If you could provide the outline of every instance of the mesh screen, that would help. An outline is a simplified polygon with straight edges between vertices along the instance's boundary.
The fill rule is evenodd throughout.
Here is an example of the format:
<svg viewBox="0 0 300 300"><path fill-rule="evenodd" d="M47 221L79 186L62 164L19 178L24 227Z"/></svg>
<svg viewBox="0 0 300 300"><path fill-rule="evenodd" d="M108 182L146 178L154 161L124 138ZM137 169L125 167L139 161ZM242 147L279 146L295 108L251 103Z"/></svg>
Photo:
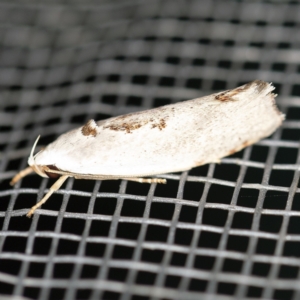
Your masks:
<svg viewBox="0 0 300 300"><path fill-rule="evenodd" d="M299 2L206 0L166 1L27 1L0 1L0 217L2 229L0 233L0 294L8 299L118 299L122 300L195 299L300 299L300 187L299 183L300 163L299 145L300 135L300 37L299 33L300 7ZM9 182L11 177L27 165L28 154L37 136L41 133L40 148L68 130L79 127L92 117L96 120L194 98L222 90L232 88L256 79L272 82L276 88L278 106L287 115L283 126L268 138L229 157L222 159L222 163L205 165L187 172L165 175L167 185L145 184L123 181L90 181L69 179L31 219L25 217L27 210L39 200L54 181L31 174L11 188Z"/></svg>

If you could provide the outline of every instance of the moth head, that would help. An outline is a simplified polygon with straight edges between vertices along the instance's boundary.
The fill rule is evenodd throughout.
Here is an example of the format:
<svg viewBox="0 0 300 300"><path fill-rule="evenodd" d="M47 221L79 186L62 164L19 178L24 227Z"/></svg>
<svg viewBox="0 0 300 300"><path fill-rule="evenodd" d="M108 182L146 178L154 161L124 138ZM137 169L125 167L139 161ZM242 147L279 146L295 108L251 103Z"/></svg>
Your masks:
<svg viewBox="0 0 300 300"><path fill-rule="evenodd" d="M46 174L44 169L43 166L37 165L35 162L35 156L33 156L34 152L35 149L37 144L40 137L40 135L39 135L36 140L32 148L30 155L28 159L28 163L36 173L43 177L44 177L48 178L47 174Z"/></svg>

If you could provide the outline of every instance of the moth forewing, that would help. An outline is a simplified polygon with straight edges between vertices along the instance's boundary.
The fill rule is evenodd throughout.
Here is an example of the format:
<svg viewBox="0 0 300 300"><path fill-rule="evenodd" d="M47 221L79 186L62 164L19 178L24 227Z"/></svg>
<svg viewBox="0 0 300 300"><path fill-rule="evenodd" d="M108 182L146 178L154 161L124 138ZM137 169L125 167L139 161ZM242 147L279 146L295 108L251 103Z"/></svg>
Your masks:
<svg viewBox="0 0 300 300"><path fill-rule="evenodd" d="M155 178L141 178L172 172L184 171L211 162L218 162L223 157L240 150L273 133L280 125L284 117L277 108L272 91L274 88L271 84L257 80L232 90L226 91L195 99L140 112L120 116L97 122L91 120L81 127L61 135L58 139L33 156L34 146L28 162L32 170L22 171L11 181L14 183L33 170L40 175L44 177L55 175L61 176L51 189L39 203L30 210L30 216L34 213L35 209L45 202L53 192L59 188L68 177L74 177L78 179L93 179L97 180L122 179L152 183L165 183L165 179Z"/></svg>

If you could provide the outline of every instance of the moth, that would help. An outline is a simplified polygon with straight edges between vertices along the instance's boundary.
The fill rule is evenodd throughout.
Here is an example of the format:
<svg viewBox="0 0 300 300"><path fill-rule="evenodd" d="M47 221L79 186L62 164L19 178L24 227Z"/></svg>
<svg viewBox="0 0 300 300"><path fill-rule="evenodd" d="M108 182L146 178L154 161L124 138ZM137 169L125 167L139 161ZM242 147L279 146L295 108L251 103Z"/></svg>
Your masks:
<svg viewBox="0 0 300 300"><path fill-rule="evenodd" d="M60 136L52 143L34 155L34 151L38 140L34 144L28 160L29 167L19 172L11 181L12 185L28 174L34 172L43 177L58 178L43 198L27 212L29 218L54 192L58 190L68 177L79 179L104 180L121 179L150 183L165 183L166 179L156 178L151 178L151 176L173 172L185 171L197 166L214 162L219 163L221 158L232 154L272 134L282 123L284 116L276 107L275 100L276 95L272 93L274 87L269 83L257 80L237 88L194 99L152 109L119 116L100 121L91 120L81 127L70 131Z"/></svg>

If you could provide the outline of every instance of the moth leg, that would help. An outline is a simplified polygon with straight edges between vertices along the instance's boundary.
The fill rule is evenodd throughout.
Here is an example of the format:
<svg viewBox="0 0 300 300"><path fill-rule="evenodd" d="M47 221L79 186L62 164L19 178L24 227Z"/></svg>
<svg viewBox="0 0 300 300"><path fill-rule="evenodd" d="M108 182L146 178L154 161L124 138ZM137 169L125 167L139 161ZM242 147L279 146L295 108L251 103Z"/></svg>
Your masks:
<svg viewBox="0 0 300 300"><path fill-rule="evenodd" d="M134 178L121 178L123 179L136 182L143 183L150 183L148 184L155 183L166 184L166 179L158 178L138 178L132 177Z"/></svg>
<svg viewBox="0 0 300 300"><path fill-rule="evenodd" d="M12 180L10 181L10 185L14 185L16 183L21 179L29 174L34 172L31 166L28 167L22 170L14 176Z"/></svg>
<svg viewBox="0 0 300 300"><path fill-rule="evenodd" d="M37 204L33 206L27 214L26 216L30 218L34 213L37 208L38 208L45 203L48 199L53 193L53 192L57 191L69 176L67 175L63 175L51 186L49 191L48 192Z"/></svg>

